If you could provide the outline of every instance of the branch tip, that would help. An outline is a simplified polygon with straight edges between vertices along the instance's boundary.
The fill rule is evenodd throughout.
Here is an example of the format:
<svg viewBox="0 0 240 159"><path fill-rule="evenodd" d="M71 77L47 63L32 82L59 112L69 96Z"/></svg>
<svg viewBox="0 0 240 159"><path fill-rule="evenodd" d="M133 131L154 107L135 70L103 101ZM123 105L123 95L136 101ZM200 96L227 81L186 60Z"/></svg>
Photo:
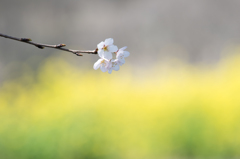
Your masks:
<svg viewBox="0 0 240 159"><path fill-rule="evenodd" d="M96 55L98 52L98 48L96 48L94 52Z"/></svg>

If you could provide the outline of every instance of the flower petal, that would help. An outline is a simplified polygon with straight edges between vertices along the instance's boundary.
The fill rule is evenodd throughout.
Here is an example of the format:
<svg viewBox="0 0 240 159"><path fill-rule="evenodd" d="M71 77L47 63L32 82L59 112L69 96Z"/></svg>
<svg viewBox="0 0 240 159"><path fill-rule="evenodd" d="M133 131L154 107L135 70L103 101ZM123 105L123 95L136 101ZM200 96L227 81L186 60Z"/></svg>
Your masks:
<svg viewBox="0 0 240 159"><path fill-rule="evenodd" d="M106 63L106 67L107 69L111 69L112 67L112 62L110 61L105 61Z"/></svg>
<svg viewBox="0 0 240 159"><path fill-rule="evenodd" d="M118 50L122 50L122 51L126 49L128 47L126 46L123 47Z"/></svg>
<svg viewBox="0 0 240 159"><path fill-rule="evenodd" d="M124 63L122 63L122 61L120 59L117 59L115 60L116 64L120 65L120 66L124 64ZM126 61L123 61L124 62Z"/></svg>
<svg viewBox="0 0 240 159"><path fill-rule="evenodd" d="M110 75L112 73L112 69L109 69L108 72Z"/></svg>
<svg viewBox="0 0 240 159"><path fill-rule="evenodd" d="M110 45L109 47L108 45L108 51L111 52L116 52L118 49L118 47L114 45Z"/></svg>
<svg viewBox="0 0 240 159"><path fill-rule="evenodd" d="M102 49L104 45L104 42L103 41L101 42L97 45L98 50Z"/></svg>
<svg viewBox="0 0 240 159"><path fill-rule="evenodd" d="M101 63L102 59L100 59L94 64L93 68L96 70L99 68Z"/></svg>
<svg viewBox="0 0 240 159"><path fill-rule="evenodd" d="M118 53L120 54L117 54L116 58L119 59L120 59L124 58L124 54L122 53Z"/></svg>
<svg viewBox="0 0 240 159"><path fill-rule="evenodd" d="M119 59L119 61L121 65L125 63L125 59L124 58L120 58L122 59Z"/></svg>
<svg viewBox="0 0 240 159"><path fill-rule="evenodd" d="M98 53L99 57L103 58L104 56L104 51L102 50L98 50Z"/></svg>
<svg viewBox="0 0 240 159"><path fill-rule="evenodd" d="M105 59L110 60L112 59L112 53L110 52L104 52L104 55L103 55Z"/></svg>
<svg viewBox="0 0 240 159"><path fill-rule="evenodd" d="M105 43L106 46L111 45L112 45L114 41L113 40L112 38L107 38L109 39L106 39L104 43Z"/></svg>
<svg viewBox="0 0 240 159"><path fill-rule="evenodd" d="M123 55L124 53L124 57L127 57L131 54L127 51L124 51Z"/></svg>
<svg viewBox="0 0 240 159"><path fill-rule="evenodd" d="M120 59L121 55L121 53L117 52L116 59Z"/></svg>
<svg viewBox="0 0 240 159"><path fill-rule="evenodd" d="M118 71L120 68L118 64L116 64L116 66L115 64L113 68L112 66L112 69L115 69L113 70Z"/></svg>
<svg viewBox="0 0 240 159"><path fill-rule="evenodd" d="M107 70L107 68L102 64L100 67L100 69L103 71L101 72L106 72Z"/></svg>

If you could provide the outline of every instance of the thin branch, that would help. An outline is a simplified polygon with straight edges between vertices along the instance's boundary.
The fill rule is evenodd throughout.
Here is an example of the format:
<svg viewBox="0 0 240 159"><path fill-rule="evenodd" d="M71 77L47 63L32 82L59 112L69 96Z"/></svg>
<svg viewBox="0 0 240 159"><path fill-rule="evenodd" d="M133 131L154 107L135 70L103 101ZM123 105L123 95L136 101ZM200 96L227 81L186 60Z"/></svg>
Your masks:
<svg viewBox="0 0 240 159"><path fill-rule="evenodd" d="M10 36L3 34L0 33L0 36L6 38L22 42L32 45L33 45L39 48L40 49L44 49L44 47L52 48L61 50L65 51L70 52L78 56L84 56L80 53L95 54L97 54L97 49L88 51L89 50L85 51L79 50L75 50L64 48L63 47L67 46L64 44L60 44L54 45L44 44L32 42L32 40L28 38L18 38Z"/></svg>

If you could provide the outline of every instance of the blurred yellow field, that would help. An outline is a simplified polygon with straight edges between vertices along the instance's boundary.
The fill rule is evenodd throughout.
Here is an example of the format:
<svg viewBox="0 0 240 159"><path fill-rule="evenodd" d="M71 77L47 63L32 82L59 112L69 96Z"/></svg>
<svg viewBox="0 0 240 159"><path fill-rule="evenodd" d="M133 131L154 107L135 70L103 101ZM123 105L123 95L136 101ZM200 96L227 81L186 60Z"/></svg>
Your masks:
<svg viewBox="0 0 240 159"><path fill-rule="evenodd" d="M104 158L119 159L196 158L240 158L240 152L240 64L240 57L235 55L220 62L215 66L205 68L177 63L172 68L171 65L161 64L136 75L134 68L124 66L121 70L110 75L99 71L90 71L80 70L67 63L62 59L50 58L37 73L33 73L30 68L20 79L7 81L1 86L0 95L0 158L6 159L17 158L59 158L67 158L100 159Z"/></svg>

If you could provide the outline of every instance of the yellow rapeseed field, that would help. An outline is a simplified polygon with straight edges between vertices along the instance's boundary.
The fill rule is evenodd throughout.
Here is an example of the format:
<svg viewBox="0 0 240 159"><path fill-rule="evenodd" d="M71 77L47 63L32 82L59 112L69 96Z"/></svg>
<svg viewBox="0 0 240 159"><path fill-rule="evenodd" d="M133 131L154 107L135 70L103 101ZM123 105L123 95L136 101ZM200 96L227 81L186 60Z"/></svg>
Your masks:
<svg viewBox="0 0 240 159"><path fill-rule="evenodd" d="M93 70L89 71L74 67L60 58L53 57L48 59L36 73L29 70L23 73L22 77L14 80L4 82L0 88L0 159L25 159L29 158L40 159L139 159L215 158L224 158L228 159L235 158L240 158L240 56L235 55L224 59L212 66L194 66L175 61L174 65L159 63L140 72L129 66L122 66L120 71L109 74Z"/></svg>

